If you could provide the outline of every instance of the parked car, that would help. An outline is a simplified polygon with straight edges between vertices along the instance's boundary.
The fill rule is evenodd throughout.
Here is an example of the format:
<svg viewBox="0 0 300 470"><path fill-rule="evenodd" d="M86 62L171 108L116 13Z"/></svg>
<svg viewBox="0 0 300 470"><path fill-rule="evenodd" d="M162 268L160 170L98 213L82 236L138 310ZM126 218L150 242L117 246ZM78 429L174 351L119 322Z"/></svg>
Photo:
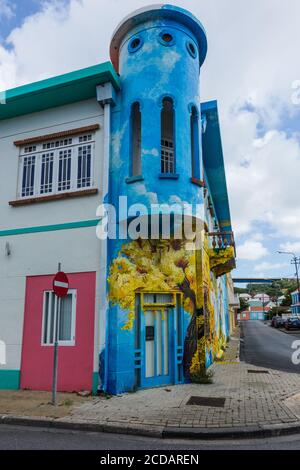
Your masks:
<svg viewBox="0 0 300 470"><path fill-rule="evenodd" d="M287 319L280 317L282 316L276 315L278 316L274 316L271 321L271 326L276 328L280 328L284 327L286 320Z"/></svg>
<svg viewBox="0 0 300 470"><path fill-rule="evenodd" d="M277 320L278 316L273 316L271 322L271 327L275 327L276 322L276 318Z"/></svg>
<svg viewBox="0 0 300 470"><path fill-rule="evenodd" d="M287 319L285 318L280 317L282 316L278 316L276 319L275 324L275 328L281 328L285 327L285 326Z"/></svg>
<svg viewBox="0 0 300 470"><path fill-rule="evenodd" d="M289 317L285 323L285 327L287 330L296 329L300 329L300 318L295 317L291 317L290 319Z"/></svg>

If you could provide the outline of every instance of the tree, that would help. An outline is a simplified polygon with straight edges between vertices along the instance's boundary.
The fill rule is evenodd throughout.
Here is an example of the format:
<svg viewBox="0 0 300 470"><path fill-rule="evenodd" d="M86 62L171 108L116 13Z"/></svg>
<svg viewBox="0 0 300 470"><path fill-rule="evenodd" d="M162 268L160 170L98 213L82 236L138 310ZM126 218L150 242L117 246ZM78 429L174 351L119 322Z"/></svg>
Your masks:
<svg viewBox="0 0 300 470"><path fill-rule="evenodd" d="M234 287L234 291L236 295L237 294L248 293L247 288L242 288Z"/></svg>
<svg viewBox="0 0 300 470"><path fill-rule="evenodd" d="M287 293L286 295L285 293L285 299L282 301L281 306L283 306L284 308L284 306L288 307L292 305L292 300L291 293Z"/></svg>
<svg viewBox="0 0 300 470"><path fill-rule="evenodd" d="M243 298L239 298L240 304L239 312L241 312L246 309L248 308L248 304L247 300Z"/></svg>
<svg viewBox="0 0 300 470"><path fill-rule="evenodd" d="M247 284L247 290L250 295L254 295L258 293L265 293L271 297L278 297L284 295L288 292L292 292L297 289L297 284L296 280L292 279L281 279L270 284Z"/></svg>

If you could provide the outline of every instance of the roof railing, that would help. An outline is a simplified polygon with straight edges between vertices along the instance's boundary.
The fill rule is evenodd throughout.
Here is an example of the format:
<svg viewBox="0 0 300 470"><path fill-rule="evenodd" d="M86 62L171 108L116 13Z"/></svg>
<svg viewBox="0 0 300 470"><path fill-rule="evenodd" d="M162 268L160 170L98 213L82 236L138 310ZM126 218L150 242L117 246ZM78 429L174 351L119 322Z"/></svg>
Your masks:
<svg viewBox="0 0 300 470"><path fill-rule="evenodd" d="M209 232L208 235L211 245L212 249L227 249L225 248L232 246L234 249L235 255L236 257L236 250L235 246L234 233L231 231L225 231L223 232Z"/></svg>

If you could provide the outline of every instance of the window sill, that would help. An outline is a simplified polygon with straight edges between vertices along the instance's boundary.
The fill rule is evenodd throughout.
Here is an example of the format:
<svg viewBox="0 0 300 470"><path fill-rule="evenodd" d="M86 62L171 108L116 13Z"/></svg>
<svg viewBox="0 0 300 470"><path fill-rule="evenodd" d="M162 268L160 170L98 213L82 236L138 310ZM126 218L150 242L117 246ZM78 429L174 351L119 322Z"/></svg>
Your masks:
<svg viewBox="0 0 300 470"><path fill-rule="evenodd" d="M160 173L159 175L159 179L172 179L177 180L179 178L179 174L175 173Z"/></svg>
<svg viewBox="0 0 300 470"><path fill-rule="evenodd" d="M141 181L144 181L144 179L142 175L138 175L138 176L127 177L125 181L126 181L127 184L130 184Z"/></svg>
<svg viewBox="0 0 300 470"><path fill-rule="evenodd" d="M205 188L205 184L204 181L200 180L196 178L193 177L190 179L191 183L192 183L198 186L203 188L204 186Z"/></svg>
<svg viewBox="0 0 300 470"><path fill-rule="evenodd" d="M66 199L85 196L94 195L98 194L98 188L88 188L90 189L62 193L60 194L53 194L45 196L38 196L30 198L24 199L19 199L9 202L9 206L15 207L33 204Z"/></svg>

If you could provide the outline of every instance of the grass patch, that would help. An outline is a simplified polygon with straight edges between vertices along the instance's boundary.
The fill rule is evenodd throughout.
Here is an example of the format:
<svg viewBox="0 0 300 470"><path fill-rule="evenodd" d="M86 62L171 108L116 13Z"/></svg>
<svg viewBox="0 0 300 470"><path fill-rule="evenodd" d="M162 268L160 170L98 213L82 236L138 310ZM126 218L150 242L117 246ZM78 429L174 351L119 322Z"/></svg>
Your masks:
<svg viewBox="0 0 300 470"><path fill-rule="evenodd" d="M213 379L214 373L212 370L203 369L197 373L195 373L191 375L191 381L192 383L201 384L211 384L213 383Z"/></svg>

